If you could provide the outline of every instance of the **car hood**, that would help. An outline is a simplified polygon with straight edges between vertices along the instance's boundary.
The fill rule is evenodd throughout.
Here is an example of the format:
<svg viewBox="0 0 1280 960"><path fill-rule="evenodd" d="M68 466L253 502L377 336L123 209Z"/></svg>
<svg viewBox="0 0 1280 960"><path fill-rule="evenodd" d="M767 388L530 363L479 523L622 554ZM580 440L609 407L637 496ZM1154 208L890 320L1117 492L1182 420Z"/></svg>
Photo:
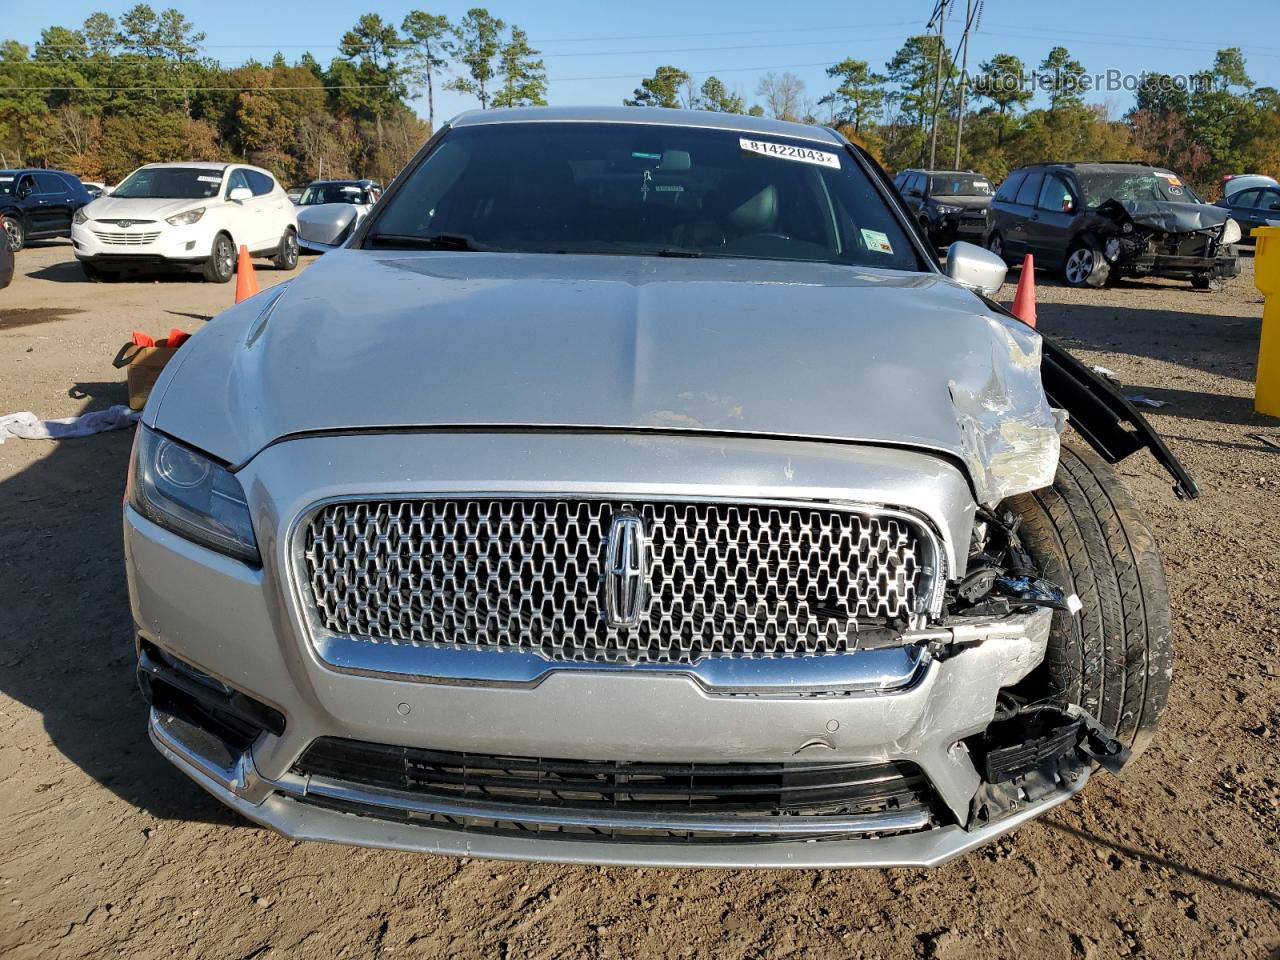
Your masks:
<svg viewBox="0 0 1280 960"><path fill-rule="evenodd" d="M992 199L990 196L980 197L971 196L933 195L932 199L938 202L969 209L983 208L988 207Z"/></svg>
<svg viewBox="0 0 1280 960"><path fill-rule="evenodd" d="M193 199L143 198L120 198L113 196L103 196L94 200L83 208L86 216L94 220L119 219L148 220L161 220L184 211L216 202L216 198Z"/></svg>
<svg viewBox="0 0 1280 960"><path fill-rule="evenodd" d="M1098 206L1098 213L1118 219L1127 218L1136 225L1148 227L1168 233L1188 233L1213 229L1221 226L1230 216L1229 211L1211 204L1152 201L1119 200L1111 199Z"/></svg>
<svg viewBox="0 0 1280 960"><path fill-rule="evenodd" d="M1048 405L1040 381L1040 337L1021 323L990 313L976 296L941 275L768 261L339 249L291 282L231 308L198 332L167 367L144 421L233 464L242 464L275 439L319 431L427 427L510 427L601 428L754 435L907 446L933 450L965 462L983 503L1052 482L1062 421Z"/></svg>

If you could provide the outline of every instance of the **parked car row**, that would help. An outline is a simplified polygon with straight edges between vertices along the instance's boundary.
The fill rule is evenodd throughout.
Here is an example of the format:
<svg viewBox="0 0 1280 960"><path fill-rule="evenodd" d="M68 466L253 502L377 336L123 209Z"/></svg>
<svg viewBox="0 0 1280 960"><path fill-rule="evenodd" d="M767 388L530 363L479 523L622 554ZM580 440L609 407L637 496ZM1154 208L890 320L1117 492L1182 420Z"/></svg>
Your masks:
<svg viewBox="0 0 1280 960"><path fill-rule="evenodd" d="M1280 186L1268 177L1237 177L1217 204L1208 204L1173 171L1141 163L1042 163L1013 170L993 194L989 180L973 171L905 170L894 181L904 202L933 246L944 246L958 239L976 240L1010 264L1031 253L1039 265L1059 271L1069 286L1099 287L1118 277L1160 277L1190 281L1197 289L1208 289L1239 273L1237 246L1253 227L1280 222Z"/></svg>
<svg viewBox="0 0 1280 960"><path fill-rule="evenodd" d="M227 282L235 272L238 247L245 246L253 257L269 258L278 269L293 270L298 262L300 221L309 225L309 249L320 252L342 244L375 203L383 188L372 180L318 180L301 191L296 204L271 173L255 166L222 162L152 163L137 169L113 189L98 183L85 183L62 171L28 169L0 171L0 219L6 241L0 263L0 286L6 286L13 270L13 255L32 240L69 237L86 278L95 281L115 280L129 270L196 270L211 282Z"/></svg>

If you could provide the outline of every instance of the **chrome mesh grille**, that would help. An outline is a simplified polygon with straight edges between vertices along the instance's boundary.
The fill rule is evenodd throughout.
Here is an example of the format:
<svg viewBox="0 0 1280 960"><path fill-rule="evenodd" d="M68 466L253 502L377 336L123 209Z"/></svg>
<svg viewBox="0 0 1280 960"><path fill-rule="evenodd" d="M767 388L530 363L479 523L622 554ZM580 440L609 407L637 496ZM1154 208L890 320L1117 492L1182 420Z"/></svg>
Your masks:
<svg viewBox="0 0 1280 960"><path fill-rule="evenodd" d="M929 550L914 523L898 516L843 511L832 507L695 501L661 502L562 499L476 498L333 503L320 508L301 529L301 574L318 630L379 643L524 650L555 660L636 663L689 663L716 656L772 657L818 655L856 650L860 631L910 622L931 574ZM606 542L613 518L621 512L642 517L649 548L648 598L638 626L609 626L605 613Z"/></svg>

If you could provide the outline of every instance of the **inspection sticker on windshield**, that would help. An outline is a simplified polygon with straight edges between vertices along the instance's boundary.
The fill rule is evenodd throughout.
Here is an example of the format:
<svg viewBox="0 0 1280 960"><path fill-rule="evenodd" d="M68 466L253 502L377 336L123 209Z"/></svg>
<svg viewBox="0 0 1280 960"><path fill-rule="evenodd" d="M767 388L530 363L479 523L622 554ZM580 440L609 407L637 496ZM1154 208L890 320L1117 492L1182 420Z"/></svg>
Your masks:
<svg viewBox="0 0 1280 960"><path fill-rule="evenodd" d="M201 182L212 183L220 183L222 178L219 176L214 176L198 175L196 179Z"/></svg>
<svg viewBox="0 0 1280 960"><path fill-rule="evenodd" d="M840 167L838 154L810 148L744 138L740 138L740 145L742 150L762 155L815 164L836 169Z"/></svg>
<svg viewBox="0 0 1280 960"><path fill-rule="evenodd" d="M870 251L891 254L894 252L888 237L885 233L873 230L862 228L861 233L864 246Z"/></svg>

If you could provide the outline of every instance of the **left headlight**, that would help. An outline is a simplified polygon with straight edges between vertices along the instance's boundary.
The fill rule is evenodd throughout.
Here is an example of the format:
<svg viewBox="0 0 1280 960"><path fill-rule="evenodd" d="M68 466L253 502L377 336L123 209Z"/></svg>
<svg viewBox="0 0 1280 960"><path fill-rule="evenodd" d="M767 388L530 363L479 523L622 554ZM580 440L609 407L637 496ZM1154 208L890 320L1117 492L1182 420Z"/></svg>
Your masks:
<svg viewBox="0 0 1280 960"><path fill-rule="evenodd" d="M963 209L959 206L946 204L936 204L936 208L939 213L943 215L950 215L958 213Z"/></svg>
<svg viewBox="0 0 1280 960"><path fill-rule="evenodd" d="M1242 234L1239 224L1233 218L1228 218L1224 223L1221 243L1226 244L1233 244L1240 241Z"/></svg>
<svg viewBox="0 0 1280 960"><path fill-rule="evenodd" d="M253 530L247 501L239 481L227 469L206 456L143 426L138 425L128 479L128 499L135 509L154 523L219 552L252 563L260 563L260 556Z"/></svg>
<svg viewBox="0 0 1280 960"><path fill-rule="evenodd" d="M82 208L78 208L73 215L73 223L78 224L86 223L89 219Z"/></svg>
<svg viewBox="0 0 1280 960"><path fill-rule="evenodd" d="M200 207L166 218L166 222L174 226L194 224L200 220L205 212L206 208Z"/></svg>

